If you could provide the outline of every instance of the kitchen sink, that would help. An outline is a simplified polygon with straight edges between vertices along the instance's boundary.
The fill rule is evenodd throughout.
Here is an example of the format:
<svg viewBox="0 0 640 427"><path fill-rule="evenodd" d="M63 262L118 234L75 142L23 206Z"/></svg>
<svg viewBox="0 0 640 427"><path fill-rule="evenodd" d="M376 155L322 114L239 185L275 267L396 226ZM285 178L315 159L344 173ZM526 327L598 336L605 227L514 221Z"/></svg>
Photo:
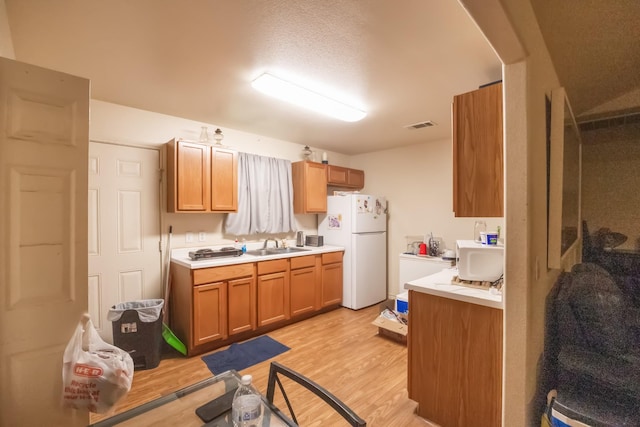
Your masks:
<svg viewBox="0 0 640 427"><path fill-rule="evenodd" d="M308 251L309 249L290 247L286 248L271 248L251 250L246 251L246 254L256 256L263 256L285 254Z"/></svg>

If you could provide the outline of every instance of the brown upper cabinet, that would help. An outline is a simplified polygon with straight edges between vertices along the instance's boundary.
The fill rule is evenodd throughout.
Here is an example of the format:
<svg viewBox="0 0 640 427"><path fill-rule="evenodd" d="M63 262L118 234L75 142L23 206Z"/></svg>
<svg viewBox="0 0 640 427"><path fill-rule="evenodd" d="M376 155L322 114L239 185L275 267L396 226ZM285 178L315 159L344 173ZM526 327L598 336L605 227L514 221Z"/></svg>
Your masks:
<svg viewBox="0 0 640 427"><path fill-rule="evenodd" d="M238 188L237 183L237 163L238 155L236 151L224 148L177 139L173 139L167 145L167 208L169 212L233 212L237 211Z"/></svg>
<svg viewBox="0 0 640 427"><path fill-rule="evenodd" d="M364 186L364 171L355 169L332 165L328 165L327 169L328 175L328 185L330 185L358 189L362 189Z"/></svg>
<svg viewBox="0 0 640 427"><path fill-rule="evenodd" d="M324 213L327 209L327 169L325 164L308 161L292 162L292 168L293 190L294 194L293 201L295 213Z"/></svg>
<svg viewBox="0 0 640 427"><path fill-rule="evenodd" d="M496 83L471 92L453 97L453 209L456 217L503 217L503 129L502 83Z"/></svg>

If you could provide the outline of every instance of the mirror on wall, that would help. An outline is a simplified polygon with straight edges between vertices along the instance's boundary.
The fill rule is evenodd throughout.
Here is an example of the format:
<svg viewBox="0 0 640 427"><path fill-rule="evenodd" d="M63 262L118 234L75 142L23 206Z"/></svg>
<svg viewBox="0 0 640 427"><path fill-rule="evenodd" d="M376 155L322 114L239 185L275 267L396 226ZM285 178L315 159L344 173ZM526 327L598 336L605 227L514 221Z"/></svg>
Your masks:
<svg viewBox="0 0 640 427"><path fill-rule="evenodd" d="M551 101L549 163L549 182L548 255L548 268L562 268L562 261L571 252L576 250L581 237L581 141L579 131L564 89L558 88L552 92Z"/></svg>

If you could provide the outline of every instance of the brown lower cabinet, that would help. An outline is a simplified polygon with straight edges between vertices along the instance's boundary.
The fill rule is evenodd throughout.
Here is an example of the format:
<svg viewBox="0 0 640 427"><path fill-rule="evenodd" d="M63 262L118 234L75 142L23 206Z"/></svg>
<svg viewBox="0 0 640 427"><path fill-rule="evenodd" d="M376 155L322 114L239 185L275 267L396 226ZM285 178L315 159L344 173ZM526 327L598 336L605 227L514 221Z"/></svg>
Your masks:
<svg viewBox="0 0 640 427"><path fill-rule="evenodd" d="M502 341L503 319L502 310L475 304L427 294L411 290L409 295L408 368L408 388L409 398L419 403L415 413L424 418L441 426L501 427Z"/></svg>
<svg viewBox="0 0 640 427"><path fill-rule="evenodd" d="M199 354L236 341L244 340L251 337L339 306L342 300L342 251L199 269L191 269L175 263L171 264L172 286L170 300L171 329L186 346L189 356Z"/></svg>
<svg viewBox="0 0 640 427"><path fill-rule="evenodd" d="M292 317L296 317L308 313L314 312L316 308L316 287L318 270L316 267L316 262L322 259L318 256L310 255L291 258L290 263L290 312Z"/></svg>
<svg viewBox="0 0 640 427"><path fill-rule="evenodd" d="M193 286L193 312L194 320L193 341L194 345L200 345L215 340L227 338L227 319L226 294L227 284L222 282Z"/></svg>
<svg viewBox="0 0 640 427"><path fill-rule="evenodd" d="M258 295L257 299L258 309L258 326L264 326L273 323L290 319L289 296L289 259L274 260L259 262L257 264L258 275L257 288Z"/></svg>
<svg viewBox="0 0 640 427"><path fill-rule="evenodd" d="M343 273L342 252L334 252L330 253L321 254L322 261L321 280L321 301L320 306L324 307L336 304L340 304L342 301L343 285Z"/></svg>

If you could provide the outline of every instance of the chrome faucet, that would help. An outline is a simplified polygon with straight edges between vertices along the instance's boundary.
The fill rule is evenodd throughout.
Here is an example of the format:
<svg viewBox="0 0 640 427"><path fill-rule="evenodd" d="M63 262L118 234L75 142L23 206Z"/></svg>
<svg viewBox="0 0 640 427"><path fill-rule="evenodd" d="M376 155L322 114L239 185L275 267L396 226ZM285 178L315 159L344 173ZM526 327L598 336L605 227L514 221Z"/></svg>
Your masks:
<svg viewBox="0 0 640 427"><path fill-rule="evenodd" d="M277 239L271 238L266 238L264 242L263 249L266 249L267 247L268 241L270 241L270 240L275 242L275 247L278 248L278 243Z"/></svg>

